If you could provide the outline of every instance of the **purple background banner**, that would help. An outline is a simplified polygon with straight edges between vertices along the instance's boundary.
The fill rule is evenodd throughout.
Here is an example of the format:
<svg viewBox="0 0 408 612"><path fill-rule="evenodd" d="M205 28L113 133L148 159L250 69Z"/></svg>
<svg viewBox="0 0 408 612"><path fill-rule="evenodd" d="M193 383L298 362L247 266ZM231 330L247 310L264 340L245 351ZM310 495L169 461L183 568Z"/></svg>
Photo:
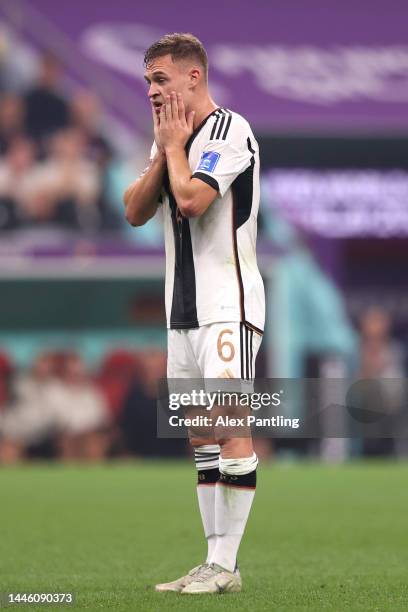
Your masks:
<svg viewBox="0 0 408 612"><path fill-rule="evenodd" d="M270 131L341 131L391 130L398 132L408 129L408 3L402 0L362 0L351 2L320 0L297 2L293 0L255 1L242 0L193 3L188 0L137 2L133 0L102 1L84 0L80 2L62 3L51 0L0 0L1 13L9 23L14 22L35 44L49 45L53 40L62 55L71 61L71 70L79 80L97 82L105 97L127 119L133 116L137 128L150 124L150 110L146 100L142 61L144 49L160 35L174 31L190 31L197 35L207 47L211 66L211 85L216 101L242 113L259 129Z"/></svg>

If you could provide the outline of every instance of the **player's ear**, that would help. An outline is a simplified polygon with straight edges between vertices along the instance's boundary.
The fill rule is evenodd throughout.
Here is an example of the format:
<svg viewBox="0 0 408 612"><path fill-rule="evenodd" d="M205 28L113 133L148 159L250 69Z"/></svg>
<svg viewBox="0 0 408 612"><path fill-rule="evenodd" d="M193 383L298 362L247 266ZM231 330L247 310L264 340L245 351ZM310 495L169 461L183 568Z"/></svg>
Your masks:
<svg viewBox="0 0 408 612"><path fill-rule="evenodd" d="M189 76L190 84L191 88L195 88L201 80L202 76L201 71L198 67L192 67L189 72Z"/></svg>

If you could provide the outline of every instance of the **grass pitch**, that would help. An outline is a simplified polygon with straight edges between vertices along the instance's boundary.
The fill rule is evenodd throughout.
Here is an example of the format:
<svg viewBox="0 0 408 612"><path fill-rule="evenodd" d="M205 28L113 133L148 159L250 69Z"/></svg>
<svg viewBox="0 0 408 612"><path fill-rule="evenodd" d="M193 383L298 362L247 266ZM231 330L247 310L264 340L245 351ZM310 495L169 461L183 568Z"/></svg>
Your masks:
<svg viewBox="0 0 408 612"><path fill-rule="evenodd" d="M65 467L53 465L0 469L0 591L49 592L76 592L76 609L154 612L266 611L408 611L408 465L380 463L326 467L318 465L264 466L259 471L258 488L252 513L240 552L240 563L244 584L243 593L218 596L183 596L176 594L156 594L152 586L157 582L175 578L203 560L205 547L195 494L195 472L189 463L137 462L96 467ZM26 610L62 610L62 606L25 605Z"/></svg>

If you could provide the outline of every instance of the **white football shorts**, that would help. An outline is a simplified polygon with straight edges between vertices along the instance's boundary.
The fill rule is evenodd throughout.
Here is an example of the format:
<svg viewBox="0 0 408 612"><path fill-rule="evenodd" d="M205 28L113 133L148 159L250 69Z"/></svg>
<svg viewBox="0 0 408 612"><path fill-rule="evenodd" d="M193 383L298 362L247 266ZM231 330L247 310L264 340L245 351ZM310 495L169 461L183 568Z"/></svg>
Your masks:
<svg viewBox="0 0 408 612"><path fill-rule="evenodd" d="M198 328L184 330L168 329L168 350L167 377L173 379L182 378L201 379L230 378L252 381L255 377L255 361L261 343L262 337L258 332L239 322L222 322L205 325Z"/></svg>

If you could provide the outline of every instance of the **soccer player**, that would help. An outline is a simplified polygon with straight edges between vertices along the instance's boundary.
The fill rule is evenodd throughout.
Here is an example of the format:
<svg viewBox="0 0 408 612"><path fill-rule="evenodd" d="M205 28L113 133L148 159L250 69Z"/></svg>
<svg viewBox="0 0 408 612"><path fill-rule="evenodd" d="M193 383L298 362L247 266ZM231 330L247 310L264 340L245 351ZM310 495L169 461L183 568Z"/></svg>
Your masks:
<svg viewBox="0 0 408 612"><path fill-rule="evenodd" d="M134 226L143 225L160 210L164 223L166 262L165 298L168 332L168 378L233 378L249 381L254 377L255 359L261 342L264 323L264 290L256 259L257 216L259 204L259 159L258 146L248 122L240 115L214 103L208 89L208 61L205 49L199 40L191 34L169 34L155 42L145 53L145 77L153 113L154 141L148 168L125 192L126 219ZM191 435L198 475L197 494L208 550L205 562L173 582L156 585L156 591L176 591L184 594L234 592L241 591L241 579L237 564L237 553L250 511L255 491L257 460L250 437L203 438Z"/></svg>

